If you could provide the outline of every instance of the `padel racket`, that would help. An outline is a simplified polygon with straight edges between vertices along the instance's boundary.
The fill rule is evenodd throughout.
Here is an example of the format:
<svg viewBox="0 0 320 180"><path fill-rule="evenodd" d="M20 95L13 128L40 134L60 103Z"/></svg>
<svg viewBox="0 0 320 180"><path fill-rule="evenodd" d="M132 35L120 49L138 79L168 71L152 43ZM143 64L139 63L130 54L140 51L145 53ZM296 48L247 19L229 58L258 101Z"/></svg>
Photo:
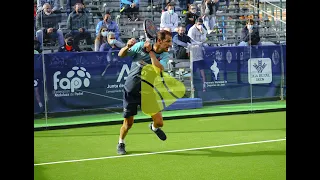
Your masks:
<svg viewBox="0 0 320 180"><path fill-rule="evenodd" d="M112 63L108 63L101 75L103 77L106 72L106 71L111 64Z"/></svg>
<svg viewBox="0 0 320 180"><path fill-rule="evenodd" d="M156 38L157 34L157 28L156 26L151 19L147 19L147 17L144 21L143 25L145 33L146 41L148 41L148 40L153 43L155 43ZM168 91L171 95L178 99L178 97L176 97L168 87L164 80L163 74L161 70L160 72L161 80L164 85Z"/></svg>
<svg viewBox="0 0 320 180"><path fill-rule="evenodd" d="M153 41L156 38L157 34L157 28L156 26L151 19L146 18L144 21L143 26L145 32L145 36L146 40L148 39Z"/></svg>

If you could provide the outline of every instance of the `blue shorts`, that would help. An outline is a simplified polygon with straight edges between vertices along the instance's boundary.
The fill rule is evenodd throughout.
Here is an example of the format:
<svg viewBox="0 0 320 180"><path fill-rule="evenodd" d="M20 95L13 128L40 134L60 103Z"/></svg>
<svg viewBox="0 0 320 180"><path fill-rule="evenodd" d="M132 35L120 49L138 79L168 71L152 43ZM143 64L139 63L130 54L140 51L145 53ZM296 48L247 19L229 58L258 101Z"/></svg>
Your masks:
<svg viewBox="0 0 320 180"><path fill-rule="evenodd" d="M127 91L124 87L123 92L123 117L126 118L127 118L131 116L137 115L137 112L138 106L141 106L141 95L140 91L131 92L127 92Z"/></svg>
<svg viewBox="0 0 320 180"><path fill-rule="evenodd" d="M148 101L154 102L156 103L150 103L154 105L151 108L149 103L144 107L143 108L144 112L150 114L150 112L154 113L155 109L160 111L160 106L159 108L158 103L155 102L157 98L156 99L157 94L153 93L154 92L145 93L140 90L130 91L129 93L124 87L123 92L123 117L126 118L137 115L138 107L139 105L141 108L141 93L144 93L144 98L148 99Z"/></svg>

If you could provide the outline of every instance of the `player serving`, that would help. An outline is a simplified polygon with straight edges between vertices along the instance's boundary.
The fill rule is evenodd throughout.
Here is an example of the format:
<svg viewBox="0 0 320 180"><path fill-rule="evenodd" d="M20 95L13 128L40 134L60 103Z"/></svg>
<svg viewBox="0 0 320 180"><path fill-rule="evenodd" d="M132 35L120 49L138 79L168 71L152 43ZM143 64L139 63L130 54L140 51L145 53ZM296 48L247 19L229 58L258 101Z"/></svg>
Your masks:
<svg viewBox="0 0 320 180"><path fill-rule="evenodd" d="M135 39L130 39L125 47L124 47L119 51L118 56L123 57L129 56L132 57L132 64L127 78L124 85L123 94L123 115L124 119L123 124L120 130L120 134L117 149L117 153L122 155L126 153L124 140L129 130L132 126L134 122L134 117L137 113L137 108L139 104L141 107L141 92L141 83L141 72L143 67L147 64L151 64L161 70L165 69L161 63L166 64L169 58L168 50L172 45L172 40L171 33L162 29L161 31L157 32L155 44L152 44L148 41L135 43ZM152 131L162 140L166 140L166 135L161 128L163 125L163 118L160 111L155 114L151 116L153 121L149 126Z"/></svg>

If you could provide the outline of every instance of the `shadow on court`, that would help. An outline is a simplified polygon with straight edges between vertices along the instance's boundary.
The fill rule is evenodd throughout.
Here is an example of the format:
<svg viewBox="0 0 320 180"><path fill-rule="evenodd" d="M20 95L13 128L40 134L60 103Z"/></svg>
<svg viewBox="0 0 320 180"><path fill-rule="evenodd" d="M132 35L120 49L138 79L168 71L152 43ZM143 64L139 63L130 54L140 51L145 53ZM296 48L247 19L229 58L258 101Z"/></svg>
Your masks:
<svg viewBox="0 0 320 180"><path fill-rule="evenodd" d="M103 131L101 131L99 132L74 133L49 133L38 135L34 135L34 137L65 137L90 136L108 136L119 135L119 133L107 133ZM274 129L241 129L221 130L216 130L196 131L165 131L165 133L169 135L169 134L188 133L204 133L223 132L240 132L249 131L247 132L256 131L286 131L286 128L278 128ZM135 135L152 134L151 129L150 131L147 127L146 130L146 132L137 132L139 133L130 132L130 136Z"/></svg>
<svg viewBox="0 0 320 180"><path fill-rule="evenodd" d="M202 150L197 150L181 152L163 153L157 155L170 155L189 156L199 156L218 157L232 157L251 156L272 155L286 155L286 151L285 150L279 151L264 151L246 152L238 152L240 153L235 152L231 152L219 151L212 149L200 149ZM151 153L153 152L143 151L131 151L126 154L136 154L147 153Z"/></svg>

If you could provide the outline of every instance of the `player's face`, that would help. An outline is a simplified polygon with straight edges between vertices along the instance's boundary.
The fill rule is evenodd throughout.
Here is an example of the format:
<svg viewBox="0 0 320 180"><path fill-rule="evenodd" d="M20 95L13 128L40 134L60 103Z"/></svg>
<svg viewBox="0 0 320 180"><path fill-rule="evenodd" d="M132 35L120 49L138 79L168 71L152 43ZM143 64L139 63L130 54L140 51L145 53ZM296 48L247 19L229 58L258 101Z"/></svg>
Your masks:
<svg viewBox="0 0 320 180"><path fill-rule="evenodd" d="M172 47L172 37L170 35L166 35L166 37L163 41L162 39L160 43L160 48L162 52L168 52L169 48Z"/></svg>

